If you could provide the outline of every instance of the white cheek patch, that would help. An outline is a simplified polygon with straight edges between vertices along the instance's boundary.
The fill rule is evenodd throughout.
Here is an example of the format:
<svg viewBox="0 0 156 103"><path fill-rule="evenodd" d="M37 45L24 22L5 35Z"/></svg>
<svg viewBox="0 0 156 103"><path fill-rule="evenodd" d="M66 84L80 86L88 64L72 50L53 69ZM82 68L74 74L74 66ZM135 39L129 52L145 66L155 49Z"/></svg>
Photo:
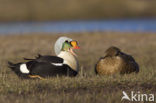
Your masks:
<svg viewBox="0 0 156 103"><path fill-rule="evenodd" d="M59 66L63 66L63 64L61 63L51 63L52 65Z"/></svg>
<svg viewBox="0 0 156 103"><path fill-rule="evenodd" d="M21 64L20 67L20 71L25 74L28 74L30 72L27 67L26 64Z"/></svg>

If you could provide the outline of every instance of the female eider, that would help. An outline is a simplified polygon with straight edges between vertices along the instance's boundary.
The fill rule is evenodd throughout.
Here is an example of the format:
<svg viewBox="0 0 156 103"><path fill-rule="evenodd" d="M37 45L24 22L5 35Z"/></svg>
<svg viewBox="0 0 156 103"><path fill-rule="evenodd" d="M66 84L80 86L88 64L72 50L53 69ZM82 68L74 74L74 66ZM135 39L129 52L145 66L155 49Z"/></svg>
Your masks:
<svg viewBox="0 0 156 103"><path fill-rule="evenodd" d="M103 75L107 75L107 74L109 75L117 73L124 74L128 74L134 72L138 73L139 71L139 66L136 62L132 56L125 53L121 52L119 48L113 46L109 48L105 51L105 56L100 58L96 65L95 66L95 70L96 74Z"/></svg>
<svg viewBox="0 0 156 103"><path fill-rule="evenodd" d="M78 48L76 40L75 42L73 41L72 43L68 41L65 41L62 46L61 52L56 56L43 56L39 55L39 57L35 59L27 59L30 61L26 62L25 62L14 64L10 62L8 62L9 66L19 77L24 78L39 78L41 79L45 77L55 76L59 75L57 76L76 76L78 72L78 63L76 58L76 54L73 51L73 49L78 49ZM72 46L74 45L75 47Z"/></svg>

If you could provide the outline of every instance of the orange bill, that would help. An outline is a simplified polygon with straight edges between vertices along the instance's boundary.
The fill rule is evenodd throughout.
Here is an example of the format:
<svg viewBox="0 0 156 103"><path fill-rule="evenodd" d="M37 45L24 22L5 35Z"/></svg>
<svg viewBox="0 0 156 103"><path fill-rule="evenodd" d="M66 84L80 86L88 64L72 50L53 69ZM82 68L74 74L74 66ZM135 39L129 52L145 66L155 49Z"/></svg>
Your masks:
<svg viewBox="0 0 156 103"><path fill-rule="evenodd" d="M73 49L80 49L80 47L78 45L77 41L71 41L71 46L72 44Z"/></svg>

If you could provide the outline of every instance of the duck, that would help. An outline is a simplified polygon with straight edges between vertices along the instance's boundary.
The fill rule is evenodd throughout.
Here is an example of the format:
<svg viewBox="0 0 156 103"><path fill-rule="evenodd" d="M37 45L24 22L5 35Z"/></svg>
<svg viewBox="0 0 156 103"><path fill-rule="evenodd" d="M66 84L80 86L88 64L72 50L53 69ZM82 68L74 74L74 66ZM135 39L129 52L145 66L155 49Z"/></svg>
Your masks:
<svg viewBox="0 0 156 103"><path fill-rule="evenodd" d="M98 60L95 66L95 73L99 75L111 75L119 73L120 74L129 74L134 72L137 73L139 72L139 66L138 64L132 56L121 51L118 47L112 46L110 47L105 51L105 55Z"/></svg>
<svg viewBox="0 0 156 103"><path fill-rule="evenodd" d="M58 55L55 56L45 55L44 56L39 54L36 58L33 59L23 58L28 61L24 62L16 63L15 64L9 61L8 62L8 66L11 70L15 72L15 74L21 78L27 79L34 78L32 79L36 78L43 79L47 77L62 76L68 76L73 77L77 75L79 70L79 66L76 53L72 50L75 49L79 49L80 47L78 46L77 41L71 41L65 40L67 41L63 42L62 47L60 51L59 50L57 51Z"/></svg>

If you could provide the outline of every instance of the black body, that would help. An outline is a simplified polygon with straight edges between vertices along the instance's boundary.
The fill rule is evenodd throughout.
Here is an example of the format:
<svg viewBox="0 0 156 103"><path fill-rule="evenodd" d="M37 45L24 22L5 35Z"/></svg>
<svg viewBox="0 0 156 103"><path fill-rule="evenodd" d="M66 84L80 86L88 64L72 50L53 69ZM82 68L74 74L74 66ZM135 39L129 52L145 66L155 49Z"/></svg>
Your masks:
<svg viewBox="0 0 156 103"><path fill-rule="evenodd" d="M29 75L38 75L42 77L64 76L75 76L77 75L77 71L75 71L66 64L63 64L63 60L64 61L62 58L54 56L43 56L39 55L36 59L26 59L25 57L25 60L30 60L27 62L14 64L10 62L8 62L9 66L9 68L11 68L19 77L24 78L29 78ZM25 63L27 67L27 68L30 72L27 74L21 72L20 69L20 65ZM59 63L61 64L62 62L62 65L57 65L59 66L52 64L54 63Z"/></svg>

